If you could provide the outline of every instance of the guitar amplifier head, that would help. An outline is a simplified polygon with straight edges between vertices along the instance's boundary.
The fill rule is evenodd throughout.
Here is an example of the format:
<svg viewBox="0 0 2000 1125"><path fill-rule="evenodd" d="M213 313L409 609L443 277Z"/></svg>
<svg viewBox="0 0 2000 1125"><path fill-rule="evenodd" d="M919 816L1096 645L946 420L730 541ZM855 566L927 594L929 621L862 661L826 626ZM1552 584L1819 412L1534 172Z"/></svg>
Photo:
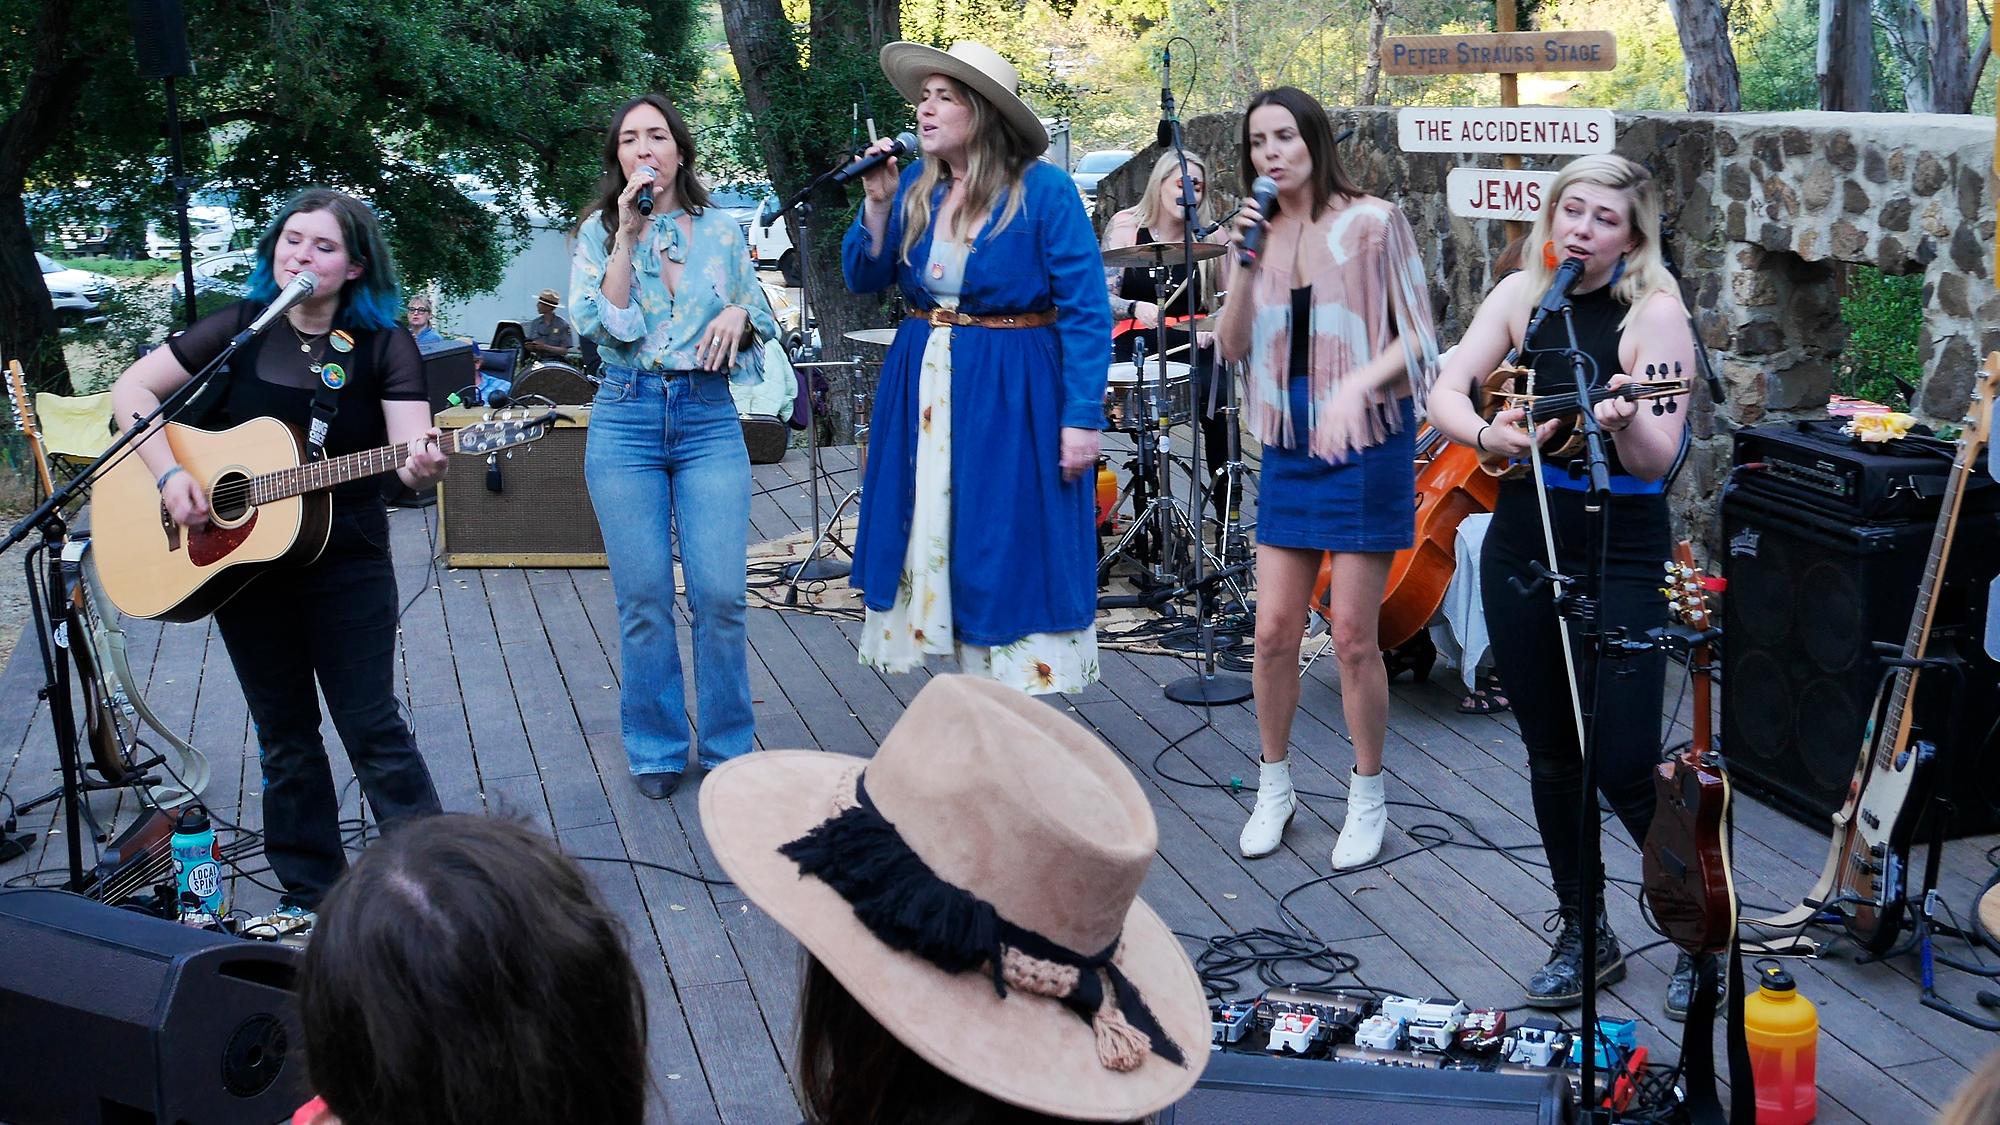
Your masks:
<svg viewBox="0 0 2000 1125"><path fill-rule="evenodd" d="M605 567L604 545L584 477L584 459L590 412L588 406L562 408L568 420L557 422L540 441L480 460L460 457L438 487L442 553L447 567ZM454 408L437 414L439 428L451 430L482 419L490 412Z"/></svg>

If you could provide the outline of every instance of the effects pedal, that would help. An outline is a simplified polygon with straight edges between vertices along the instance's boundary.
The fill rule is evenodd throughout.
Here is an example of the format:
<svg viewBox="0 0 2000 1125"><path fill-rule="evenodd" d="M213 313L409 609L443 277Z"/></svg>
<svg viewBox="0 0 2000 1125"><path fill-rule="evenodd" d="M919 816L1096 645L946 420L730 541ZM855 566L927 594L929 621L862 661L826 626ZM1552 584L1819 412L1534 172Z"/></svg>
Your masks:
<svg viewBox="0 0 2000 1125"><path fill-rule="evenodd" d="M1462 1050L1478 1053L1487 1053L1499 1048L1507 1030L1507 1016L1504 1011L1489 1009L1478 1009L1468 1013L1457 1035L1457 1043Z"/></svg>
<svg viewBox="0 0 2000 1125"><path fill-rule="evenodd" d="M1288 987L1267 989L1259 1003L1263 1011L1273 1018L1278 1014L1292 1012L1315 1015L1321 1020L1322 1038L1330 1042L1350 1042L1355 1030L1374 1009L1374 1002L1367 997L1341 992L1326 992Z"/></svg>
<svg viewBox="0 0 2000 1125"><path fill-rule="evenodd" d="M1380 1014L1403 1022L1410 1047L1416 1050L1445 1051L1452 1046L1456 1034L1466 1019L1468 1008L1463 1002L1452 999L1418 999L1391 995L1382 1001Z"/></svg>
<svg viewBox="0 0 2000 1125"><path fill-rule="evenodd" d="M1211 1047L1218 1050L1221 1046L1239 1044L1256 1025L1259 1005L1256 1001L1231 1001L1211 1006L1212 1038Z"/></svg>
<svg viewBox="0 0 2000 1125"><path fill-rule="evenodd" d="M1355 1031L1354 1042L1356 1046L1384 1051L1396 1051L1402 1044L1404 1033L1404 1021L1390 1016L1378 1013L1365 1019Z"/></svg>
<svg viewBox="0 0 2000 1125"><path fill-rule="evenodd" d="M1560 1065L1570 1045L1571 1036L1564 1032L1556 1021L1542 1017L1531 1017L1519 1028L1507 1035L1502 1042L1502 1052L1506 1062L1514 1065L1544 1068Z"/></svg>
<svg viewBox="0 0 2000 1125"><path fill-rule="evenodd" d="M1276 1054L1306 1054L1321 1037L1321 1021L1319 1016L1300 1012L1287 1012L1275 1015L1268 1034L1267 1051Z"/></svg>

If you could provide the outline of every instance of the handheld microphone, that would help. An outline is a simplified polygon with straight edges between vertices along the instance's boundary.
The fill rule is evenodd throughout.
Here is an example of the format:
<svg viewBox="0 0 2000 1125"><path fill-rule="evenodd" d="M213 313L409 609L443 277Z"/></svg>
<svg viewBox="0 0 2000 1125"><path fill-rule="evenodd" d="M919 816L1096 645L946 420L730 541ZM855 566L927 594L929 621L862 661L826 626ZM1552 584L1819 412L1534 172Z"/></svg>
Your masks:
<svg viewBox="0 0 2000 1125"><path fill-rule="evenodd" d="M641 216L650 216L654 209L652 183L657 174L649 176L647 184L640 189L637 198L637 208ZM645 167L647 172L654 172L650 167Z"/></svg>
<svg viewBox="0 0 2000 1125"><path fill-rule="evenodd" d="M1252 183L1252 195L1263 217L1256 227L1247 234L1237 256L1240 265L1247 268L1256 265L1264 235L1277 204L1278 186L1270 177L1260 176Z"/></svg>
<svg viewBox="0 0 2000 1125"><path fill-rule="evenodd" d="M293 278L264 311L252 323L244 334L244 339L262 332L292 308L311 296L316 290L318 282L317 276L310 270L301 272Z"/></svg>
<svg viewBox="0 0 2000 1125"><path fill-rule="evenodd" d="M892 159L919 150L919 140L913 133L905 131L899 134L888 150L874 153L855 159L832 175L832 183L842 186Z"/></svg>

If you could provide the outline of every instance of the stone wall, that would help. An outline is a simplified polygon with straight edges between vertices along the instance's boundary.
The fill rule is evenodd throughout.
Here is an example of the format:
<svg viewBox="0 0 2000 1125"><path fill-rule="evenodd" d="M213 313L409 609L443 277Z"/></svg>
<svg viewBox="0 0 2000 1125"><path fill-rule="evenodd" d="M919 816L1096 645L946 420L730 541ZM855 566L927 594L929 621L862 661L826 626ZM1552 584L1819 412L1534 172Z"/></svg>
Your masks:
<svg viewBox="0 0 2000 1125"><path fill-rule="evenodd" d="M1730 435L1736 427L1772 420L1824 416L1844 341L1836 284L1840 263L1873 265L1890 274L1924 273L1923 379L1912 410L1933 424L1960 420L1981 356L2000 348L2000 296L1994 280L1994 124L1988 117L1800 112L1730 115L1619 113L1617 152L1652 168L1662 189L1663 221L1703 338L1724 380L1727 401L1719 407L1700 391L1691 413L1694 446L1672 493L1681 533L1703 541L1730 458ZM1356 131L1340 155L1365 188L1401 204L1424 250L1441 342L1448 345L1464 330L1491 281L1491 264L1504 246L1503 223L1452 217L1444 195L1446 174L1459 165L1498 167L1499 157L1399 151L1394 108L1356 108L1336 115ZM1224 211L1244 185L1237 164L1238 116L1211 114L1185 123L1187 143L1210 160L1210 183ZM1099 220L1136 199L1159 150L1150 148L1100 183ZM1558 169L1566 158L1529 158L1527 168Z"/></svg>

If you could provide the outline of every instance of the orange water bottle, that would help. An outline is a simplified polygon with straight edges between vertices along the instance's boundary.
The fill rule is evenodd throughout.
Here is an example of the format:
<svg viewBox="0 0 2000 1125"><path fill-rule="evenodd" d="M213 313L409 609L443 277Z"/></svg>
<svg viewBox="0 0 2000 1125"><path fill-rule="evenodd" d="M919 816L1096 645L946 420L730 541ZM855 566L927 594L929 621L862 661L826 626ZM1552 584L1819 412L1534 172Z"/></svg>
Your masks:
<svg viewBox="0 0 2000 1125"><path fill-rule="evenodd" d="M1819 1028L1814 1005L1799 994L1793 977L1775 962L1758 962L1759 989L1744 999L1744 1029L1754 1076L1757 1106L1756 1125L1805 1125L1816 1116L1816 1045Z"/></svg>

